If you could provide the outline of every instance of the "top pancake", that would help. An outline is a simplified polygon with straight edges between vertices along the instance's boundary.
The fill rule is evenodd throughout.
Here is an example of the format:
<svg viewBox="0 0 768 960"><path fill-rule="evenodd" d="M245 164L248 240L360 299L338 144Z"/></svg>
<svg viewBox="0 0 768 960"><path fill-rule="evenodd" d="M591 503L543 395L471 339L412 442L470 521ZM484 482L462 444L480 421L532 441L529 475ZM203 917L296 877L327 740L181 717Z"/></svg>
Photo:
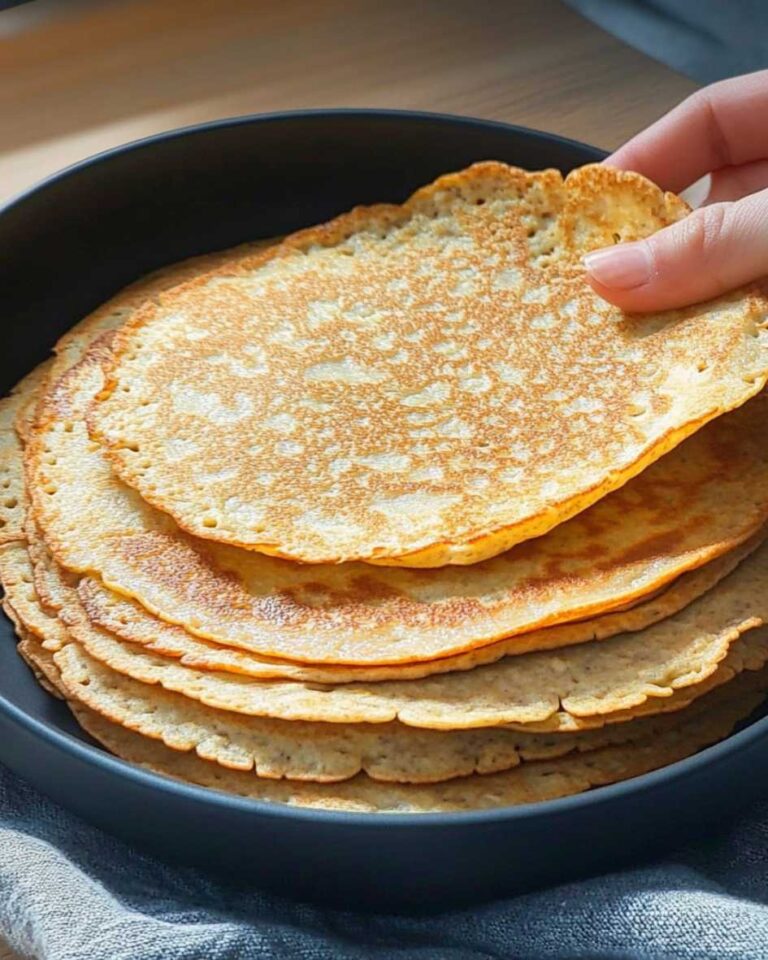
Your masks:
<svg viewBox="0 0 768 960"><path fill-rule="evenodd" d="M108 345L102 337L46 395L25 454L29 490L40 531L57 560L68 570L96 575L111 589L138 600L146 609L200 637L264 656L315 664L381 665L435 660L545 626L588 617L640 599L681 574L726 553L756 533L768 518L767 392L707 426L625 486L546 535L474 566L419 570L359 564L302 565L234 547L191 538L116 477L99 446L90 441L82 416L103 385L102 363L109 359ZM524 636L522 647L533 649Z"/></svg>
<svg viewBox="0 0 768 960"><path fill-rule="evenodd" d="M148 304L118 335L106 390L93 410L92 424L122 479L194 535L304 562L337 563L354 559L417 566L473 563L551 529L615 489L712 418L745 402L768 378L768 302L757 293L738 293L683 311L629 318L594 295L585 280L579 257L590 249L647 235L686 214L685 204L637 176L596 166L576 170L564 180L556 171L529 173L497 163L484 163L439 179L401 206L362 207L324 226L302 232L264 253L242 256Z"/></svg>
<svg viewBox="0 0 768 960"><path fill-rule="evenodd" d="M224 264L234 256L252 254L271 244L273 239L253 241L230 249L200 255L161 267L131 283L62 335L56 344L49 374L49 383L55 383L72 366L80 359L91 342L101 335L114 331L127 321L137 309L149 302L154 302L159 295L178 285Z"/></svg>

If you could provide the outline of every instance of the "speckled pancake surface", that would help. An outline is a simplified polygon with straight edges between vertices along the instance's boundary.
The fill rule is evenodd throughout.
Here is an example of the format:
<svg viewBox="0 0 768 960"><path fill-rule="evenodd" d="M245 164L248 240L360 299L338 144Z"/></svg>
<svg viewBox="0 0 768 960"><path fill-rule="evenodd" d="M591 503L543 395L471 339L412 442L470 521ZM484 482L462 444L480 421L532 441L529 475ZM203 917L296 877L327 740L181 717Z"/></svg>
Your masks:
<svg viewBox="0 0 768 960"><path fill-rule="evenodd" d="M93 624L122 639L139 644L149 651L180 660L183 665L203 670L215 670L240 674L258 679L284 679L333 684L367 681L418 679L427 676L468 670L514 655L602 640L623 633L639 631L678 612L712 588L738 565L760 542L753 539L702 567L681 576L668 588L652 598L628 609L605 614L588 620L554 626L471 650L466 653L436 660L377 667L302 664L261 657L255 654L203 640L182 628L155 617L134 601L115 593L93 578L84 576L78 585L78 600ZM60 579L67 574L49 557L39 553L35 568L35 583L43 601L60 610L66 601L61 592L68 586Z"/></svg>
<svg viewBox="0 0 768 960"><path fill-rule="evenodd" d="M768 659L768 630L760 626L768 621L768 546L763 546L711 591L679 613L640 632L558 650L525 654L472 670L411 680L337 685L281 680L256 680L228 673L194 669L122 640L91 623L76 604L61 613L72 636L95 658L116 672L148 684L156 684L218 709L253 716L332 723L381 723L397 720L412 726L447 730L508 724L537 724L536 729L569 731L624 720L635 715L675 710L746 669L759 669Z"/></svg>
<svg viewBox="0 0 768 960"><path fill-rule="evenodd" d="M71 643L53 656L68 696L116 723L182 751L194 750L200 757L232 769L252 770L258 777L326 782L343 781L361 772L378 781L412 783L434 783L476 773L487 774L512 769L524 761L550 759L577 751L586 752L664 732L671 724L666 714L569 734L545 734L498 728L442 732L412 728L396 722L381 724L329 724L244 717L218 710L154 686L149 686L116 673L93 658L78 643Z"/></svg>
<svg viewBox="0 0 768 960"><path fill-rule="evenodd" d="M86 731L119 757L173 778L258 800L325 809L372 813L422 813L504 807L554 799L639 775L685 758L728 735L734 727L754 710L764 695L767 680L763 672L738 678L731 687L714 692L700 710L670 717L668 730L629 743L541 762L525 763L508 772L467 777L436 784L382 784L364 775L337 784L316 784L262 779L244 771L226 770L191 753L176 752L157 742L114 724L78 703L72 704L73 712Z"/></svg>
<svg viewBox="0 0 768 960"><path fill-rule="evenodd" d="M272 778L209 760L206 754L214 745L209 741L200 753L192 751L188 734L180 732L168 735L175 745L169 749L159 736L145 736L100 714L73 696L72 687L65 683L55 657L22 629L19 651L40 679L55 695L70 697L69 706L83 729L119 757L181 780L261 800L307 806L374 812L428 812L507 806L553 799L638 775L688 756L725 736L757 707L768 686L766 670L737 677L732 684L708 694L681 713L632 723L627 740L599 732L603 746L584 752L578 750L550 759L530 760L502 773L475 774L436 783L381 782L363 773L342 782L322 783ZM124 710L132 698L118 697Z"/></svg>
<svg viewBox="0 0 768 960"><path fill-rule="evenodd" d="M104 382L102 364L109 358L109 340L100 339L54 387L41 404L41 416L25 454L36 523L57 560L67 569L94 575L115 591L138 600L147 609L205 639L272 657L316 664L387 665L447 657L544 626L590 617L644 597L683 573L733 549L760 530L768 515L768 397L762 395L709 425L622 488L548 534L482 563L430 570L378 567L368 564L304 565L190 537L118 479L101 447L90 439L82 417Z"/></svg>
<svg viewBox="0 0 768 960"><path fill-rule="evenodd" d="M31 412L37 400L41 387L48 375L49 363L37 367L18 383L9 395L0 399L0 545L24 539L26 496L22 457L22 440L31 424Z"/></svg>
<svg viewBox="0 0 768 960"><path fill-rule="evenodd" d="M637 175L594 165L574 171L564 181L557 171L530 173L495 162L439 178L402 205L359 208L321 227L301 232L260 255L240 257L146 306L118 333L107 385L93 411L92 422L122 479L196 536L315 564L365 560L416 566L473 563L546 532L620 486L712 418L741 404L760 390L768 376L768 300L756 292L739 292L682 311L629 317L599 298L588 285L580 261L584 252L617 240L634 240L686 215L687 206Z"/></svg>
<svg viewBox="0 0 768 960"><path fill-rule="evenodd" d="M37 367L15 387L10 398L0 400L0 462L5 425L2 409L11 399L14 405L14 426L23 444L29 440L37 415L37 409L44 386L55 383L75 364L79 361L91 343L100 336L116 331L144 304L155 301L160 294L174 287L224 263L233 256L256 252L268 246L274 240L259 240L230 249L194 257L158 269L127 286L64 333L56 343L53 356ZM2 512L0 508L0 525L2 520Z"/></svg>
<svg viewBox="0 0 768 960"><path fill-rule="evenodd" d="M329 782L350 779L362 771L374 779L387 782L432 783L479 773L488 774L513 768L523 761L539 760L599 749L664 732L667 722L662 714L564 734L556 729L542 733L495 727L441 732L411 727L398 723L317 723L239 715L231 710L213 678L208 690L201 688L200 700L173 692L173 667L169 691L163 688L163 671L153 670L153 659L139 657L132 671L128 652L128 672L117 672L87 651L93 649L106 659L125 651L103 632L82 631L84 620L74 586L61 584L63 624L44 615L32 583L30 561L23 542L0 547L0 577L6 590L6 608L23 640L19 650L50 686L116 723L182 751L195 750L198 756L231 769L252 770L260 777ZM727 667L740 655L743 665L756 669L768 654L768 645L760 656L756 634L748 643L752 653L733 651L718 672L731 679L736 671ZM692 698L679 691L664 702L663 713L689 706ZM706 694L724 680L704 685ZM36 642L40 648L36 657L32 646ZM63 623L73 627L71 635Z"/></svg>
<svg viewBox="0 0 768 960"><path fill-rule="evenodd" d="M80 359L90 343L102 335L116 330L132 317L135 311L147 303L155 301L160 294L182 283L225 263L232 256L254 253L270 244L273 240L264 240L244 244L233 249L197 256L161 268L137 280L119 292L66 332L57 342L50 372L50 381L55 382Z"/></svg>

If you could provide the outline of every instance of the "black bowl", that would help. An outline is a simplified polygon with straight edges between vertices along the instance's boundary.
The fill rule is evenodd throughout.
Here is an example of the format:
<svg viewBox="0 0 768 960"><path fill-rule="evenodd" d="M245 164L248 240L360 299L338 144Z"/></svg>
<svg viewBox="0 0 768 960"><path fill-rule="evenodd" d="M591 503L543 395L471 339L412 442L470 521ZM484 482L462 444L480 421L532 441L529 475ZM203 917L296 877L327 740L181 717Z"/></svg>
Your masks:
<svg viewBox="0 0 768 960"><path fill-rule="evenodd" d="M300 810L255 802L169 781L115 759L88 741L63 706L43 693L16 654L10 624L0 621L0 760L58 802L94 824L161 856L222 871L231 878L301 898L358 906L429 910L470 902L601 871L698 833L768 787L768 719L761 719L719 745L666 769L572 798L490 812L425 815L358 815ZM250 239L277 235L327 218L358 203L401 199L439 174L489 157L531 168L554 166L565 170L603 157L596 148L518 127L455 117L388 111L324 111L241 118L169 133L105 153L62 172L8 205L0 215L0 287L5 293L0 388L7 388L44 357L58 335L124 284L156 266Z"/></svg>

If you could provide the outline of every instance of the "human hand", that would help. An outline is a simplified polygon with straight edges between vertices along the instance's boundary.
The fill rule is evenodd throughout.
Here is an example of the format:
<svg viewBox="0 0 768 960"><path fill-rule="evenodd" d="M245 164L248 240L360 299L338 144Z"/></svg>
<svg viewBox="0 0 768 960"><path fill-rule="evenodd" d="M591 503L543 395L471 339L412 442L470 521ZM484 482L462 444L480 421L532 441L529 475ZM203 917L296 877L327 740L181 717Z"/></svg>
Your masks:
<svg viewBox="0 0 768 960"><path fill-rule="evenodd" d="M768 70L723 81L698 91L605 160L605 164L643 174L664 189L679 193L709 172L712 184L702 206L680 221L643 240L589 253L584 259L589 281L600 296L627 311L663 310L703 301L768 274Z"/></svg>

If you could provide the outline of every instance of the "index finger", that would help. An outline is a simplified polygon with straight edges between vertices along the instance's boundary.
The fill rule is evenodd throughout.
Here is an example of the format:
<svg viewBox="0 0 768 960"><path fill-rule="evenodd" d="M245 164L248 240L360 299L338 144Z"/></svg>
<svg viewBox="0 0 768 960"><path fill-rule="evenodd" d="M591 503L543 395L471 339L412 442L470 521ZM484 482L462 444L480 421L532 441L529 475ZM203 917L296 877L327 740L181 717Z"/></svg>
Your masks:
<svg viewBox="0 0 768 960"><path fill-rule="evenodd" d="M664 189L679 192L706 174L726 166L733 166L768 157L768 124L764 121L768 113L768 69L741 77L725 80L696 92L655 123L633 138L603 162L608 165L641 173Z"/></svg>

